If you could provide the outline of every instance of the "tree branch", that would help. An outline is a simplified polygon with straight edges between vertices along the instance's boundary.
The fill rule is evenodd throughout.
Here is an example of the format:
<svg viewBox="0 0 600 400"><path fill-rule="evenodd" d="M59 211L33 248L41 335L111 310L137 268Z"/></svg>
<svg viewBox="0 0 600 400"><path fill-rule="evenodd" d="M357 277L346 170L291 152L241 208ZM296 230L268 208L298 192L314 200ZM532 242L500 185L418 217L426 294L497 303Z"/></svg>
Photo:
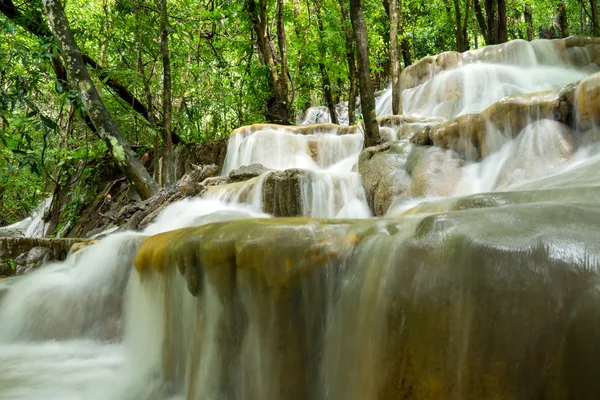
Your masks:
<svg viewBox="0 0 600 400"><path fill-rule="evenodd" d="M96 74L103 84L111 88L116 95L129 105L145 119L150 123L148 112L146 106L130 92L128 88L123 85L106 69L99 65L96 61L86 54L82 53L83 60ZM0 3L0 12L16 24L32 34L42 38L54 38L53 34L45 23L41 13L37 13L31 18L25 17L21 11L14 4L12 0L2 0ZM66 81L66 73L59 59L52 57L52 64L58 79ZM179 136L174 133L172 138L173 144L178 144L183 142Z"/></svg>

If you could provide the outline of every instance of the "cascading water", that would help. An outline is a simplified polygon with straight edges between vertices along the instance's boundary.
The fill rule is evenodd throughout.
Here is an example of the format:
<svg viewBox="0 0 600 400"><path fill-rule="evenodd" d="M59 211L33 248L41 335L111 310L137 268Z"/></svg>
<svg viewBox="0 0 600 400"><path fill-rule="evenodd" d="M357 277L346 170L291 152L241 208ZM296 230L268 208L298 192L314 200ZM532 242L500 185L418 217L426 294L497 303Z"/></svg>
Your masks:
<svg viewBox="0 0 600 400"><path fill-rule="evenodd" d="M235 131L231 136L223 169L224 175L240 167L257 163L275 171L286 171L298 189L302 210L301 215L312 217L321 217L362 218L370 216L358 173L351 171L363 146L363 136L356 127L338 127L334 125L324 125L318 128L310 127L306 128L265 125L257 125ZM282 179L277 172L267 172L257 179L243 184L217 186L210 189L210 197L223 201L237 203L249 203L257 213L265 209L264 196L272 196L272 189L277 191Z"/></svg>
<svg viewBox="0 0 600 400"><path fill-rule="evenodd" d="M11 225L4 227L0 227L0 236L19 237L44 237L48 232L48 223L44 221L44 215L50 206L52 199L51 197L44 200L31 214L31 215L24 219Z"/></svg>
<svg viewBox="0 0 600 400"><path fill-rule="evenodd" d="M379 121L393 143L361 154L363 139L357 128L332 126L280 127L262 124L239 129L231 135L223 174L257 162L270 170L248 181L208 187L205 197L171 204L144 232L114 234L58 263L48 265L23 277L0 280L0 399L169 399L352 400L377 399L598 398L600 391L594 365L599 355L600 255L600 160L593 127L585 125L590 113L571 115L585 130L554 120L527 115L506 130L491 119L482 126L480 159L453 151L450 139L446 148L420 146L407 141L417 130L430 129L445 140L449 128L439 119L482 110L505 95L556 88L585 76L592 68L578 60L577 68L561 65L555 82L522 78L557 70L545 64L564 64L564 52L550 42L526 44L520 42L464 54L453 70L436 71L432 62L423 81L405 91L405 112L419 109L399 122ZM281 212L284 193L297 214L316 218L266 218ZM454 97L450 114L442 114L437 105L443 97ZM571 58L590 62L582 47L569 47ZM367 218L380 204L386 218ZM459 91L451 90L451 82L461 82ZM478 70L487 81L474 82ZM529 73L513 65L527 65Z"/></svg>

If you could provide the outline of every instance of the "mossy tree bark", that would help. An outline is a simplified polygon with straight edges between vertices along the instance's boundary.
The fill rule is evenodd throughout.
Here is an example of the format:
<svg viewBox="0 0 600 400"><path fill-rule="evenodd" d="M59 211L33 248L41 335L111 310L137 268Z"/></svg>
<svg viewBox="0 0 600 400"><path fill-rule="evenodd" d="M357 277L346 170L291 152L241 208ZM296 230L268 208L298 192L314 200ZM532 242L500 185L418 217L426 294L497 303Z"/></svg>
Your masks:
<svg viewBox="0 0 600 400"><path fill-rule="evenodd" d="M162 128L164 132L165 144L166 150L163 164L165 172L165 179L163 184L170 185L174 180L172 157L173 152L172 149L172 91L171 68L168 43L168 27L167 4L167 0L160 0L160 34L161 52L163 68L163 94L162 98L163 112L163 124Z"/></svg>
<svg viewBox="0 0 600 400"><path fill-rule="evenodd" d="M151 110L146 108L142 102L107 69L83 52L82 57L86 65L90 66L93 71L101 82L105 85L126 104L130 105L134 111L138 113L149 122L155 118L154 114L151 115ZM24 11L22 9L15 6L12 0L0 0L0 13L27 31L41 38L46 38L53 37L52 33L48 28L44 21L42 14L32 7ZM60 59L52 55L51 60L52 66L56 74L57 79L62 85L66 79L66 73ZM172 140L175 145L184 142L174 131ZM84 121L94 133L95 129L87 117Z"/></svg>
<svg viewBox="0 0 600 400"><path fill-rule="evenodd" d="M374 90L370 74L370 67L368 43L366 26L361 6L360 0L350 0L350 9L351 19L355 34L357 46L359 83L360 89L361 108L365 132L365 143L366 147L378 144L380 140L378 123L376 117Z"/></svg>
<svg viewBox="0 0 600 400"><path fill-rule="evenodd" d="M83 60L81 52L75 40L62 6L59 0L43 0L50 28L62 51L62 56L67 73L82 102L86 108L90 118L98 134L105 142L110 152L123 172L138 194L144 199L148 198L158 192L159 187L140 162L119 131L102 101L95 87Z"/></svg>
<svg viewBox="0 0 600 400"><path fill-rule="evenodd" d="M402 112L400 82L400 58L398 42L398 7L402 0L391 0L389 6L390 28L390 52L391 64L392 94L392 113L399 116Z"/></svg>

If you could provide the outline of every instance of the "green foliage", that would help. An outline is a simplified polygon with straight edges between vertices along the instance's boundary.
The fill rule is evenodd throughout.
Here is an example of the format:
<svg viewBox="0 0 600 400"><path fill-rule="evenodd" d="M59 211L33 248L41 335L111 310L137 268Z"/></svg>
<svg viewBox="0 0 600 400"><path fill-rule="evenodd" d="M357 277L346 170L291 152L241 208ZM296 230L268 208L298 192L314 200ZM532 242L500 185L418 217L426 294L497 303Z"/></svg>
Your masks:
<svg viewBox="0 0 600 400"><path fill-rule="evenodd" d="M0 226L25 217L55 186L67 185L73 174L93 174L93 160L105 154L105 148L84 123L74 95L56 79L51 60L60 52L52 38L38 38L0 14ZM173 125L176 132L188 142L224 138L237 126L264 121L264 102L271 96L267 68L261 63L244 0L168 0L173 90ZM132 0L71 0L66 3L66 12L80 48L148 108L159 122L162 118L162 65L159 36L159 9L156 1ZM349 88L344 29L341 21L339 0L284 1L290 88L293 113L300 114L307 106L324 104L319 62L324 63L336 102L346 100ZM454 0L402 0L399 35L407 42L412 61L455 48L455 29ZM362 0L367 25L372 71L376 90L387 86L389 79L389 19L382 0ZM105 104L129 143L150 148L158 131L93 74ZM540 28L551 26L559 0L507 0L509 39L527 37L524 10L527 5L532 7L534 32L537 37ZM571 34L592 34L589 1L565 1ZM471 7L467 27L468 42L471 48L485 44L475 19L471 0L457 0L463 16L468 3ZM18 9L27 21L46 23L41 0L20 3ZM267 0L272 44L277 48L275 0ZM75 195L69 207L71 215L76 215L83 199ZM317 10L321 10L324 32L318 32Z"/></svg>
<svg viewBox="0 0 600 400"><path fill-rule="evenodd" d="M7 266L12 270L16 269L15 268L15 264L13 259L0 259L0 269L1 269L5 266Z"/></svg>

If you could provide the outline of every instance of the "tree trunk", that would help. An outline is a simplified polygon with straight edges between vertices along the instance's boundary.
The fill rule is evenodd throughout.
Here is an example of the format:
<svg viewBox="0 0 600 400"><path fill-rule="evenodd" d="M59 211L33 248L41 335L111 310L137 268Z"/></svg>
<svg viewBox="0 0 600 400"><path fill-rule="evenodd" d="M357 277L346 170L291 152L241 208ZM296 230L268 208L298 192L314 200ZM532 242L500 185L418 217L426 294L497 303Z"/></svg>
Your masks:
<svg viewBox="0 0 600 400"><path fill-rule="evenodd" d="M485 0L484 7L485 5L485 13L487 21L485 25L480 24L483 33L484 31L485 33L484 26L487 28L487 34L484 35L486 39L486 44L497 44L506 42L508 38L506 10L506 0ZM475 0L475 9L478 20L483 19L480 6L477 0Z"/></svg>
<svg viewBox="0 0 600 400"><path fill-rule="evenodd" d="M99 65L96 61L86 54L82 52L82 56L85 64L90 66L101 82L105 85L111 88L112 92L120 98L124 103L129 105L146 120L149 120L148 111L142 102L135 96L108 70ZM27 31L41 38L53 37L53 35L43 20L41 12L38 15L36 10L27 9L25 14L21 13L13 3L12 0L1 0L0 5L0 12ZM62 62L52 56L51 62L58 78L66 75L63 70ZM177 144L183 142L180 137L173 133L173 143Z"/></svg>
<svg viewBox="0 0 600 400"><path fill-rule="evenodd" d="M280 84L281 88L280 90L282 98L287 102L288 96L288 62L287 51L286 36L284 22L284 4L283 0L277 0L278 13L277 16L277 30L278 46L280 54L281 62L281 73Z"/></svg>
<svg viewBox="0 0 600 400"><path fill-rule="evenodd" d="M143 30L140 24L138 28L137 55L137 66L138 72L142 81L144 92L145 94L148 113L148 121L154 133L154 139L153 146L155 155L159 154L158 148L159 146L159 140L157 126L154 112L152 91L151 91L149 81L146 76L145 71L142 54L142 46ZM159 157L155 156L153 159L154 179L157 180L158 185L161 185L161 181L156 178L160 177L159 168ZM136 20L140 22L139 6L140 4L139 0L134 0L134 8Z"/></svg>
<svg viewBox="0 0 600 400"><path fill-rule="evenodd" d="M98 94L84 62L80 50L77 45L59 0L43 0L50 27L61 49L65 67L69 77L77 91L79 97L86 108L90 118L98 134L105 142L110 152L125 175L142 199L148 198L158 192L159 188L155 181L150 176L120 133Z"/></svg>
<svg viewBox="0 0 600 400"><path fill-rule="evenodd" d="M351 19L355 34L357 46L359 83L360 87L361 107L365 132L365 146L372 146L380 143L379 129L376 117L374 90L371 80L370 71L369 51L366 26L362 12L360 0L350 0L350 9Z"/></svg>
<svg viewBox="0 0 600 400"><path fill-rule="evenodd" d="M527 35L527 40L531 42L534 38L533 24L533 20L532 9L530 4L525 5L524 14L524 18L526 23Z"/></svg>
<svg viewBox="0 0 600 400"><path fill-rule="evenodd" d="M488 31L487 34L488 40L486 40L486 45L499 44L498 31L498 7L497 0L485 0L484 4L487 22L487 27Z"/></svg>
<svg viewBox="0 0 600 400"><path fill-rule="evenodd" d="M473 0L474 4L474 8L477 21L482 34L487 45L488 42L489 43L488 31L488 27L479 0Z"/></svg>
<svg viewBox="0 0 600 400"><path fill-rule="evenodd" d="M591 11L592 27L592 32L594 37L598 37L600 35L600 31L598 21L598 9L597 0L590 0Z"/></svg>
<svg viewBox="0 0 600 400"><path fill-rule="evenodd" d="M167 0L160 0L160 7L161 11L160 18L160 32L161 52L163 68L163 93L162 97L163 115L163 123L162 128L164 132L165 144L165 155L163 158L163 167L165 171L163 185L167 186L174 182L173 166L172 129L172 90L171 69L168 42L168 31Z"/></svg>
<svg viewBox="0 0 600 400"><path fill-rule="evenodd" d="M412 64L411 56L410 52L410 48L408 40L404 37L401 41L401 51L405 67L407 67Z"/></svg>
<svg viewBox="0 0 600 400"><path fill-rule="evenodd" d="M498 22L497 23L497 27L498 31L497 35L498 39L498 43L504 43L508 41L507 17L506 10L506 0L497 0L497 14L496 14Z"/></svg>
<svg viewBox="0 0 600 400"><path fill-rule="evenodd" d="M268 25L267 0L260 0L257 8L255 0L246 0L246 6L256 37L256 41L258 49L261 55L261 62L269 69L269 82L273 95L266 102L265 118L270 122L281 123L288 124L290 119L290 107L287 96L287 77L281 75L276 64L274 49L268 33ZM278 33L278 38L282 45L285 46L285 35L284 30ZM278 13L278 26L283 26L283 12Z"/></svg>
<svg viewBox="0 0 600 400"><path fill-rule="evenodd" d="M466 36L462 36L465 32L463 28L462 16L460 8L460 0L453 0L454 5L455 25L455 31L456 47L458 52L463 52L468 50L468 46L466 42ZM467 9L467 16L468 14L468 7Z"/></svg>
<svg viewBox="0 0 600 400"><path fill-rule="evenodd" d="M394 115L398 115L402 114L402 109L400 85L400 59L398 41L398 7L397 0L391 0L389 9L390 21L390 48L391 70L392 92L392 112Z"/></svg>
<svg viewBox="0 0 600 400"><path fill-rule="evenodd" d="M330 115L330 119L333 124L338 124L337 113L336 115L335 104L332 93L331 83L325 64L326 50L324 42L324 27L321 14L321 7L317 0L314 1L316 9L316 14L319 33L320 46L319 64L319 68L321 75L324 95Z"/></svg>
<svg viewBox="0 0 600 400"><path fill-rule="evenodd" d="M348 111L349 125L353 125L356 119L355 114L357 93L356 80L357 76L356 65L354 50L354 36L352 31L352 27L349 22L350 18L346 4L346 0L339 0L341 12L341 22L345 32L346 55L348 66L349 92Z"/></svg>
<svg viewBox="0 0 600 400"><path fill-rule="evenodd" d="M329 111L331 123L338 124L337 114L336 113L335 104L332 93L331 88L331 82L328 75L324 62L321 60L319 63L319 68L321 75L324 94L325 99L327 107Z"/></svg>
<svg viewBox="0 0 600 400"><path fill-rule="evenodd" d="M470 19L470 8L471 2L468 0L466 0L464 21L462 25L462 35L464 46L464 51L466 51L470 49L470 45L468 39L468 27Z"/></svg>
<svg viewBox="0 0 600 400"><path fill-rule="evenodd" d="M564 38L569 36L566 7L562 0L558 5L555 10L554 24L556 28L558 37Z"/></svg>

